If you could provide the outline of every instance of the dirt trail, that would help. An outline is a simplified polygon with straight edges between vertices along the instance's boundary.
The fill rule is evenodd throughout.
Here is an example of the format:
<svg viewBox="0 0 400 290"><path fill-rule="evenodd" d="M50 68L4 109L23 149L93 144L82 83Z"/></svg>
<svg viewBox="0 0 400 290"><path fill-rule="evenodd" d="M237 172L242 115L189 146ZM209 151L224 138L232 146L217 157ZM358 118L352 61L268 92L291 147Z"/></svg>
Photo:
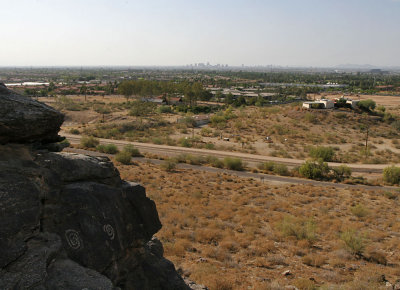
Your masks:
<svg viewBox="0 0 400 290"><path fill-rule="evenodd" d="M293 177L289 177L259 173L255 173L243 171L236 171L225 169L211 167L199 165L193 165L181 163L177 165L178 170L179 169L198 170L215 173L219 173L233 175L243 178L252 178L260 180L262 182L266 182L276 184L310 184L316 186L324 186L338 188L360 188L370 190L397 190L397 187L387 186L378 186L356 185L311 180ZM63 151L96 156L106 156L111 157L112 155L99 152L73 148L67 148ZM145 158L143 157L134 157L132 161L145 162L150 162L154 164L160 164L163 162L162 160Z"/></svg>
<svg viewBox="0 0 400 290"><path fill-rule="evenodd" d="M242 160L250 165L256 165L261 162L265 162L270 161L286 165L291 167L298 166L304 163L306 160L293 159L267 156L234 152L230 152L214 150L201 149L162 145L146 143L132 142L121 140L104 139L100 138L100 144L114 144L120 148L128 144L132 144L141 151L165 156L174 156L185 153L189 154L206 156L208 155L218 157L218 158L233 157L241 158ZM388 164L344 164L352 169L353 172L376 173L381 173ZM79 144L81 137L80 135L75 135L62 132L60 134L65 137L73 144ZM328 165L332 167L339 167L345 163L328 162Z"/></svg>

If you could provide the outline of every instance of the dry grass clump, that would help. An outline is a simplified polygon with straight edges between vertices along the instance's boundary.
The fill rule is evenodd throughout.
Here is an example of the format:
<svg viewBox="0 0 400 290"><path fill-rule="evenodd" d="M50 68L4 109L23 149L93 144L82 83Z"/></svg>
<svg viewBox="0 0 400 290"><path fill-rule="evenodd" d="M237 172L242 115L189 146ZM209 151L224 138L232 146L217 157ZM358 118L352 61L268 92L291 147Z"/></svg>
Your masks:
<svg viewBox="0 0 400 290"><path fill-rule="evenodd" d="M383 191L368 191L354 188L340 189L307 185L273 185L253 179L238 178L230 175L178 169L168 172L155 165L139 162L135 165L117 165L123 179L142 183L146 187L147 195L155 201L163 227L157 235L163 243L166 256L191 279L212 289L282 289L290 284L300 289L370 289L378 289L385 284L377 278L382 274L392 283L400 275L400 238L397 234L400 230L400 212L395 210L399 205L399 199L388 197ZM365 273L374 273L371 279L364 279ZM288 276L281 275L285 270L291 270Z"/></svg>
<svg viewBox="0 0 400 290"><path fill-rule="evenodd" d="M302 262L307 265L309 266L316 267L320 267L324 265L327 261L327 259L325 256L317 254L308 254L302 258Z"/></svg>

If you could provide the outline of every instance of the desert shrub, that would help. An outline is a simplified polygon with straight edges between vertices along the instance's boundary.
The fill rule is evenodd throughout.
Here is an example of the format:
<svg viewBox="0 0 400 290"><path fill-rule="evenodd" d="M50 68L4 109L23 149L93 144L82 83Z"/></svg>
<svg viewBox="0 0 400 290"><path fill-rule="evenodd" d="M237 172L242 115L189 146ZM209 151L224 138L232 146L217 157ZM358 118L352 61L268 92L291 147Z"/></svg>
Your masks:
<svg viewBox="0 0 400 290"><path fill-rule="evenodd" d="M371 249L367 249L365 255L366 259L372 262L383 265L387 265L387 259L385 253L381 251L377 250L373 248L369 248Z"/></svg>
<svg viewBox="0 0 400 290"><path fill-rule="evenodd" d="M203 128L202 128L200 132L201 136L206 137L212 136L212 132L213 133L212 129L205 127Z"/></svg>
<svg viewBox="0 0 400 290"><path fill-rule="evenodd" d="M386 109L383 105L379 105L379 107L378 105L376 109L379 111L384 112L386 111Z"/></svg>
<svg viewBox="0 0 400 290"><path fill-rule="evenodd" d="M109 144L105 145L101 144L97 146L96 149L97 150L100 152L106 153L109 154L115 154L119 152L119 151L116 145L112 144Z"/></svg>
<svg viewBox="0 0 400 290"><path fill-rule="evenodd" d="M271 161L269 161L262 163L258 164L258 166L257 166L260 170L269 171L273 171L275 166L275 163Z"/></svg>
<svg viewBox="0 0 400 290"><path fill-rule="evenodd" d="M399 184L400 182L400 167L397 167L393 165L394 166L391 166L384 168L383 173L383 178L385 182L392 184Z"/></svg>
<svg viewBox="0 0 400 290"><path fill-rule="evenodd" d="M273 168L273 172L278 175L284 176L288 176L289 175L289 171L286 165L282 164L275 164Z"/></svg>
<svg viewBox="0 0 400 290"><path fill-rule="evenodd" d="M327 161L332 161L333 158L335 153L333 148L332 147L316 146L317 147L312 147L309 152L310 157L316 159L321 159L324 161L329 162Z"/></svg>
<svg viewBox="0 0 400 290"><path fill-rule="evenodd" d="M398 121L394 121L391 125L392 127L398 131L400 131L400 120L396 120Z"/></svg>
<svg viewBox="0 0 400 290"><path fill-rule="evenodd" d="M302 258L302 262L307 265L310 266L315 267L319 267L323 266L326 262L327 261L327 257L319 254L308 254Z"/></svg>
<svg viewBox="0 0 400 290"><path fill-rule="evenodd" d="M134 116L147 116L153 113L155 109L156 105L155 104L150 102L135 101L130 103L131 107L131 108L129 111L129 115Z"/></svg>
<svg viewBox="0 0 400 290"><path fill-rule="evenodd" d="M327 164L321 160L316 161L318 162L312 161L307 161L302 165L299 168L299 173L304 177L310 179L320 180L321 179L327 178L330 169L329 168Z"/></svg>
<svg viewBox="0 0 400 290"><path fill-rule="evenodd" d="M385 191L384 194L385 197L389 199L393 199L393 200L398 198L399 194L395 192L391 191Z"/></svg>
<svg viewBox="0 0 400 290"><path fill-rule="evenodd" d="M218 168L223 168L224 166L224 162L218 158L214 156L207 156L206 158L208 163L212 165L211 166Z"/></svg>
<svg viewBox="0 0 400 290"><path fill-rule="evenodd" d="M285 217L279 226L281 231L284 236L292 236L299 240L306 240L311 242L316 239L316 225L314 220L310 219L304 219L288 217Z"/></svg>
<svg viewBox="0 0 400 290"><path fill-rule="evenodd" d="M70 135L71 134L78 135L80 134L80 131L77 129L73 128L69 130Z"/></svg>
<svg viewBox="0 0 400 290"><path fill-rule="evenodd" d="M300 279L296 279L293 284L295 285L297 289L304 290L314 290L319 289L315 283L316 282L309 280L311 279L302 278L298 278Z"/></svg>
<svg viewBox="0 0 400 290"><path fill-rule="evenodd" d="M127 165L131 163L131 160L132 156L128 153L130 152L123 151L118 153L115 156L115 160L123 164Z"/></svg>
<svg viewBox="0 0 400 290"><path fill-rule="evenodd" d="M92 136L85 136L81 138L80 143L82 147L87 148L95 148L98 144L99 146L99 140Z"/></svg>
<svg viewBox="0 0 400 290"><path fill-rule="evenodd" d="M162 164L159 166L163 169L168 172L174 171L176 167L177 163L176 161L171 159L166 159L168 160L164 160Z"/></svg>
<svg viewBox="0 0 400 290"><path fill-rule="evenodd" d="M81 102L76 102L73 100L64 96L60 96L62 97L57 97L55 107L60 110L65 109L63 110L74 111L78 111L87 110L88 108L86 105Z"/></svg>
<svg viewBox="0 0 400 290"><path fill-rule="evenodd" d="M223 161L224 165L227 169L240 171L244 170L244 166L242 160L239 158L226 157Z"/></svg>
<svg viewBox="0 0 400 290"><path fill-rule="evenodd" d="M345 119L349 116L345 113L340 112L333 115L335 116L335 117L339 119Z"/></svg>
<svg viewBox="0 0 400 290"><path fill-rule="evenodd" d="M346 178L352 177L351 176L352 173L351 168L350 168L346 165L340 165L339 167L335 168L332 169L335 179L339 180L340 181Z"/></svg>
<svg viewBox="0 0 400 290"><path fill-rule="evenodd" d="M214 115L210 117L211 125L211 126L219 128L224 128L226 126L227 120L224 116L218 115Z"/></svg>
<svg viewBox="0 0 400 290"><path fill-rule="evenodd" d="M179 140L179 145L183 147L188 147L186 148L192 147L192 143L190 139L186 138L185 139L184 137Z"/></svg>
<svg viewBox="0 0 400 290"><path fill-rule="evenodd" d="M204 163L205 163L205 161L203 157L201 156L196 155L186 154L186 163L193 165L200 165Z"/></svg>
<svg viewBox="0 0 400 290"><path fill-rule="evenodd" d="M365 100L360 100L362 101L358 102L358 106L361 110L369 112L375 109L376 105L375 101L372 100L372 99L369 99Z"/></svg>
<svg viewBox="0 0 400 290"><path fill-rule="evenodd" d="M344 243L347 250L351 253L357 255L362 255L365 249L366 244L366 240L364 236L352 229L345 231L339 236Z"/></svg>
<svg viewBox="0 0 400 290"><path fill-rule="evenodd" d="M63 148L68 147L71 145L71 144L68 139L65 139L60 142L59 143Z"/></svg>
<svg viewBox="0 0 400 290"><path fill-rule="evenodd" d="M214 150L215 149L215 145L212 143L208 143L205 145L205 149Z"/></svg>
<svg viewBox="0 0 400 290"><path fill-rule="evenodd" d="M126 145L123 149L123 151L129 153L131 157L138 157L142 156L139 150L132 145L130 144Z"/></svg>
<svg viewBox="0 0 400 290"><path fill-rule="evenodd" d="M282 164L277 164L271 161L267 161L269 162L266 162L258 164L258 169L265 171L272 172L278 175L287 176L289 175L289 171L286 165Z"/></svg>
<svg viewBox="0 0 400 290"><path fill-rule="evenodd" d="M164 105L162 105L158 107L157 111L160 113L172 113L172 110L170 106Z"/></svg>
<svg viewBox="0 0 400 290"><path fill-rule="evenodd" d="M214 282L209 285L213 287L209 289L222 290L230 290L234 289L231 281L223 279L219 279L219 278L212 281Z"/></svg>
<svg viewBox="0 0 400 290"><path fill-rule="evenodd" d="M360 204L355 205L357 206L351 207L350 211L351 209L352 214L360 218L366 217L367 216L369 212L367 208L364 206Z"/></svg>

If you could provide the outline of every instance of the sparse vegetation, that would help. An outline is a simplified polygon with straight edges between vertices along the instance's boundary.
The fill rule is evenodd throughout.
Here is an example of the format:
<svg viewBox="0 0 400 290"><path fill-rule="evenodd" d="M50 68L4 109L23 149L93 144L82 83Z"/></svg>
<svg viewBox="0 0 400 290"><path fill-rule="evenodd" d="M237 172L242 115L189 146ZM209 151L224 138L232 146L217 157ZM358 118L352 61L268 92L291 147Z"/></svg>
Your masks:
<svg viewBox="0 0 400 290"><path fill-rule="evenodd" d="M244 170L244 165L241 159L239 158L226 157L223 161L224 165L227 169L240 171Z"/></svg>
<svg viewBox="0 0 400 290"><path fill-rule="evenodd" d="M142 156L139 150L132 145L131 144L127 144L129 145L124 146L123 151L129 153L131 157L138 157Z"/></svg>
<svg viewBox="0 0 400 290"><path fill-rule="evenodd" d="M175 170L177 164L175 160L169 159L166 160L165 159L161 165L161 168L168 172L171 172Z"/></svg>
<svg viewBox="0 0 400 290"><path fill-rule="evenodd" d="M351 207L351 211L353 215L357 216L359 218L363 218L367 216L369 212L367 208L361 204L358 204L353 207Z"/></svg>
<svg viewBox="0 0 400 290"><path fill-rule="evenodd" d="M292 236L299 240L306 240L310 242L315 241L316 237L316 226L315 222L311 219L304 219L288 217L285 217L282 222L279 226L284 236Z"/></svg>
<svg viewBox="0 0 400 290"><path fill-rule="evenodd" d="M358 104L358 106L361 110L368 111L368 112L374 110L376 106L376 102L370 99L366 99L368 100L361 100Z"/></svg>
<svg viewBox="0 0 400 290"><path fill-rule="evenodd" d="M350 178L352 174L352 170L346 165L340 165L339 167L335 168L332 169L334 177L334 179L339 180L337 181L342 181L347 178Z"/></svg>
<svg viewBox="0 0 400 290"><path fill-rule="evenodd" d="M115 154L119 152L119 151L116 145L112 144L109 144L105 145L101 144L96 147L97 152L98 151L104 153L111 154Z"/></svg>
<svg viewBox="0 0 400 290"><path fill-rule="evenodd" d="M85 148L96 148L97 145L99 145L99 140L96 138L92 136L83 136L80 141L80 145Z"/></svg>
<svg viewBox="0 0 400 290"><path fill-rule="evenodd" d="M309 283L323 289L331 287L339 289L361 285L366 289L378 283L359 279L370 270L375 276L384 274L389 281L395 281L398 277L400 253L398 246L400 242L399 238L389 234L400 230L399 225L394 222L399 216L399 212L385 209L392 208L397 201L386 197L383 190L366 190L354 188L343 188L321 187L309 185L280 185L265 183L249 178L240 178L230 175L180 169L166 173L160 166L139 162L137 166L118 166L122 178L142 183L146 188L148 196L156 202L163 228L157 235L164 244L165 255L191 279L213 288L223 272L224 283L235 289L245 289L249 287L256 289L289 285L305 286L309 277L316 277L317 282ZM350 209L359 204L368 210L368 214L362 218L357 218ZM197 163L198 159L184 156L178 158ZM290 269L292 274L287 277L281 276L284 269ZM256 278L266 276L272 280L262 281Z"/></svg>
<svg viewBox="0 0 400 290"><path fill-rule="evenodd" d="M258 169L268 173L272 173L283 176L287 176L291 174L290 173L286 165L282 164L278 164L271 161L267 162L265 162L258 165Z"/></svg>
<svg viewBox="0 0 400 290"><path fill-rule="evenodd" d="M351 229L343 232L340 236L345 245L347 250L349 250L352 254L357 255L362 255L365 249L366 245L366 239L362 234L357 231L353 229Z"/></svg>
<svg viewBox="0 0 400 290"><path fill-rule="evenodd" d="M310 179L319 180L326 179L329 173L330 169L327 164L321 160L317 160L319 161L307 161L302 165L301 165L299 169L299 173L304 177Z"/></svg>
<svg viewBox="0 0 400 290"><path fill-rule="evenodd" d="M73 128L69 130L70 135L71 134L78 135L80 134L80 131L77 129Z"/></svg>
<svg viewBox="0 0 400 290"><path fill-rule="evenodd" d="M313 147L311 148L309 153L310 157L316 160L321 159L326 162L332 161L335 153L332 147L328 147L318 146L317 147Z"/></svg>
<svg viewBox="0 0 400 290"><path fill-rule="evenodd" d="M121 151L115 155L115 160L125 165L127 165L131 163L131 159L132 157L130 153L126 151Z"/></svg>
<svg viewBox="0 0 400 290"><path fill-rule="evenodd" d="M400 167L397 167L393 165L394 166L391 166L384 168L383 173L383 177L384 181L390 184L399 184L400 182Z"/></svg>

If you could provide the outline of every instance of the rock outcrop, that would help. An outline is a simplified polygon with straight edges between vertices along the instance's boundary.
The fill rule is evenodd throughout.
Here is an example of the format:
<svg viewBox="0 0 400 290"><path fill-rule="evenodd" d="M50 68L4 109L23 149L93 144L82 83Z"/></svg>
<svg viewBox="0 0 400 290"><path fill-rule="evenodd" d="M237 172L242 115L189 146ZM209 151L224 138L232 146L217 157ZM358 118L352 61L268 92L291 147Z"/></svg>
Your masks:
<svg viewBox="0 0 400 290"><path fill-rule="evenodd" d="M163 257L162 243L153 236L161 227L155 203L146 196L145 189L138 184L127 182L120 179L119 173L106 157L97 158L84 155L50 152L28 144L33 143L43 143L59 140L57 133L62 120L62 115L49 107L15 94L0 86L0 168L0 289L182 289L190 289L176 271L174 265Z"/></svg>
<svg viewBox="0 0 400 290"><path fill-rule="evenodd" d="M60 141L58 134L60 127L63 122L64 118L62 114L54 109L44 104L17 94L5 87L4 83L0 83L0 145L8 142L29 143L34 142L47 143Z"/></svg>

